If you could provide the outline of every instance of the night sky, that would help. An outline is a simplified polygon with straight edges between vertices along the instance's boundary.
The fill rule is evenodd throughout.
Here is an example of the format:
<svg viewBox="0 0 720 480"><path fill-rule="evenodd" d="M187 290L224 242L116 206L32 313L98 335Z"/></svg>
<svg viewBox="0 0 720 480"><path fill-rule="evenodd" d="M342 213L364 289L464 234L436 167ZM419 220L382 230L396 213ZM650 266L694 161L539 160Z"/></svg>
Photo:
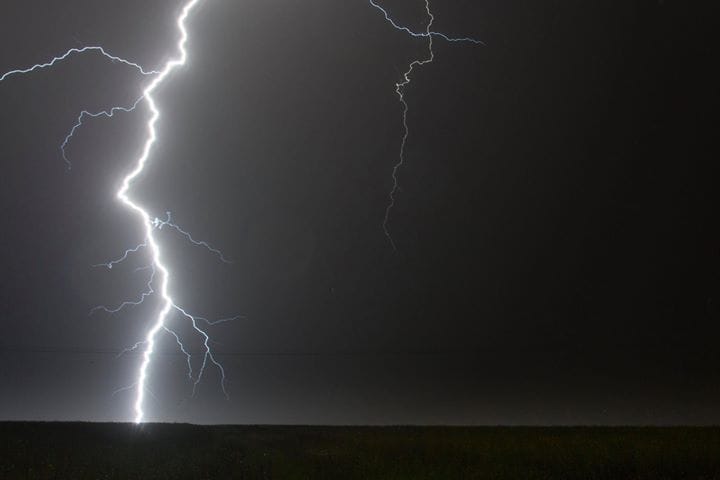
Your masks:
<svg viewBox="0 0 720 480"><path fill-rule="evenodd" d="M216 370L209 369L194 398L175 339L164 334L151 370L148 420L198 423L413 424L703 424L720 423L720 201L717 136L718 84L713 17L691 1L434 0L435 30L484 40L488 46L435 42L436 62L416 70L407 89L409 136L397 202L389 223L397 253L383 234L382 222L402 134L401 108L393 88L412 59L426 55L426 42L393 29L366 0L204 0L189 22L189 62L156 93L162 114L150 167L131 192L158 216L172 210L175 222L223 251L231 265L165 231L160 234L178 301L189 310L212 319L241 313L243 319L207 328L228 376L229 401L222 395ZM112 392L133 383L141 356L116 354L143 337L158 306L152 302L117 315L87 314L97 304L115 305L140 294L148 277L143 254L112 270L94 267L142 241L142 228L114 197L120 181L140 152L148 110L88 121L67 147L74 168L67 172L58 148L81 110L131 104L149 79L93 53L74 57L56 67L0 82L0 203L2 226L0 241L0 419L131 421L133 391ZM95 44L152 69L175 53L177 0L10 0L4 2L0 22L0 72L44 61L73 47ZM419 31L426 21L422 1L381 1L400 23ZM177 315L171 319L194 353L201 351L201 341Z"/></svg>

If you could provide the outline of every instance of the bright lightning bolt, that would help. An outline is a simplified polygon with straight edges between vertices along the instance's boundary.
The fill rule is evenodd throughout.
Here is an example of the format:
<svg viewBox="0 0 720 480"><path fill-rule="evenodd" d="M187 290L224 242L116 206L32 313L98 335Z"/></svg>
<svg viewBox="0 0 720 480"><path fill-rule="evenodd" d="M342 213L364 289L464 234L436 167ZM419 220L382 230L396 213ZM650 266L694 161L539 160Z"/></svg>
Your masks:
<svg viewBox="0 0 720 480"><path fill-rule="evenodd" d="M162 260L161 248L153 233L157 223L146 209L134 201L128 194L132 184L142 173L147 163L151 150L157 139L156 124L160 117L160 112L152 94L168 77L178 67L185 65L187 58L186 44L188 37L185 23L191 11L198 4L200 0L190 0L183 7L176 21L180 36L177 46L179 56L166 62L165 66L145 89L143 95L151 114L147 124L148 137L135 168L123 180L117 196L130 210L136 213L144 225L146 241L151 254L153 266L160 276L159 293L163 303L154 323L146 335L144 353L137 380L137 391L135 405L135 423L141 423L145 417L144 402L148 372L155 346L157 332L166 327L167 316L173 308L178 309L169 290L170 272ZM205 337L205 345L209 353L208 335L197 326L195 318L181 310L192 322L195 329ZM209 352L212 362L220 369L222 376L222 387L227 396L224 370ZM206 352L203 363L203 370L209 354ZM198 374L198 379L194 385L195 389L200 378Z"/></svg>
<svg viewBox="0 0 720 480"><path fill-rule="evenodd" d="M389 201L385 211L382 227L385 234L393 249L397 250L395 242L389 230L389 223L391 212L395 206L399 183L398 173L405 163L405 151L410 132L408 122L409 106L405 97L405 89L411 82L411 75L416 68L432 63L435 57L435 53L433 49L433 37L438 37L453 43L466 42L478 45L486 45L482 41L467 37L451 37L445 34L432 30L435 18L431 11L429 0L425 0L425 10L429 20L424 32L416 32L397 23L390 15L388 11L373 0L369 0L369 3L383 14L386 21L391 24L393 28L405 32L413 37L428 38L428 52L427 57L413 60L403 74L401 81L395 84L395 90L402 108L402 114L403 134L401 140L398 160L392 168L392 187L389 193Z"/></svg>
<svg viewBox="0 0 720 480"><path fill-rule="evenodd" d="M142 152L131 171L122 179L121 186L116 193L117 199L136 215L144 226L145 234L143 242L127 250L117 259L95 265L111 269L120 264L141 250L148 250L152 263L135 271L150 269L151 272L145 288L136 300L124 301L115 307L97 306L91 312L103 311L110 314L117 313L126 308L140 305L150 296L160 294L161 307L144 339L123 350L118 356L142 349L142 359L135 382L131 386L118 389L114 394L135 388L136 394L134 403L135 423L142 423L145 417L144 402L147 394L154 396L148 387L148 373L152 360L158 333L162 330L174 338L180 350L187 357L188 377L192 382L194 395L208 365L212 364L220 372L222 389L227 398L225 370L215 357L210 346L210 336L199 326L200 321L210 326L240 318L240 316L212 320L190 314L176 303L170 292L170 270L163 260L161 246L155 234L166 226L178 233L194 246L202 247L214 254L223 262L230 263L222 253L205 241L197 240L173 221L170 212L164 219L151 215L149 211L130 196L131 187L144 171L157 138L156 125L160 118L160 110L153 95L159 86L178 68L185 65L187 60L186 44L188 39L186 22L191 12L201 0L187 0L175 21L179 36L176 46L177 56L168 60L161 70L147 70L136 63L108 53L104 48L97 46L73 48L47 62L6 72L0 78L0 83L13 76L26 74L51 67L76 54L97 53L114 62L135 68L141 75L152 76L152 80L132 105L115 107L95 112L83 110L61 144L60 151L69 170L72 165L66 154L66 148L85 119L103 117L112 118L118 112L128 113L136 110L143 100L151 113L146 125L147 135ZM190 321L192 329L203 338L202 362L198 372L194 376L191 354L185 347L179 335L167 325L168 316L172 310Z"/></svg>

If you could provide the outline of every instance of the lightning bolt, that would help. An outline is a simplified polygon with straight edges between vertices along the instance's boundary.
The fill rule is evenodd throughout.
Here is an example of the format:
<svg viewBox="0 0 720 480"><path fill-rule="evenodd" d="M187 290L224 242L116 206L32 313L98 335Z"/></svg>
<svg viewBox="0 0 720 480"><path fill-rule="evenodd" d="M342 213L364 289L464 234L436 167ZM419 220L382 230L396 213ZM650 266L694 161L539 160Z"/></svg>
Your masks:
<svg viewBox="0 0 720 480"><path fill-rule="evenodd" d="M123 180L120 188L117 193L117 198L139 217L145 229L145 240L151 256L154 269L160 276L159 294L162 300L162 306L145 339L145 348L136 384L136 397L134 405L136 423L141 423L145 417L144 404L148 372L155 346L157 333L166 327L167 317L171 310L176 309L191 320L194 329L203 336L206 353L203 361L202 372L209 357L222 373L222 389L226 394L224 369L215 359L210 350L207 334L197 326L196 318L177 306L170 292L170 272L167 266L163 263L161 247L154 235L155 229L159 224L146 209L130 197L129 192L133 183L142 173L147 163L153 146L157 140L156 125L160 117L160 111L153 96L156 89L178 68L186 64L187 58L186 44L188 39L186 22L192 10L196 7L200 0L191 0L185 3L175 22L180 35L177 45L178 56L167 61L164 67L143 91L143 97L151 113L147 126L147 138L141 156L137 159L136 166ZM194 389L200 380L202 374L198 374Z"/></svg>
<svg viewBox="0 0 720 480"><path fill-rule="evenodd" d="M396 196L399 189L399 180L398 175L405 162L405 151L410 132L408 120L409 105L405 97L405 91L411 82L411 76L416 68L424 66L433 62L436 54L433 49L433 38L437 37L452 43L458 43L465 42L477 45L486 45L483 41L468 37L454 37L432 30L435 18L431 11L429 0L425 0L425 11L429 20L423 32L416 32L396 22L390 15L388 11L373 0L369 0L370 5L381 12L386 20L392 27L413 37L427 39L427 57L413 60L403 74L401 79L395 86L395 91L401 104L403 132L400 144L398 160L394 165L391 174L392 186L388 196L389 200L385 210L382 226L384 233L393 249L397 252L397 247L389 228L390 215L396 203Z"/></svg>
<svg viewBox="0 0 720 480"><path fill-rule="evenodd" d="M382 13L386 21L392 25L396 29L404 32L414 37L428 37L437 36L449 42L467 42L479 45L486 45L484 41L468 37L452 37L440 32L435 31L430 29L432 25L432 15L430 12L429 2L426 1L426 10L431 20L430 24L424 32L415 32L408 28L398 24L390 15L388 11L373 0L368 0L371 5Z"/></svg>
<svg viewBox="0 0 720 480"><path fill-rule="evenodd" d="M173 222L171 214L167 211L165 220L155 216L130 196L131 188L144 171L157 138L156 125L162 115L153 94L173 72L187 63L186 44L188 40L186 23L191 13L202 0L189 0L184 3L175 21L179 37L176 46L176 56L168 60L160 70L147 70L137 63L112 54L99 46L73 48L47 62L9 71L0 76L0 82L17 75L22 75L52 67L74 55L95 53L103 56L111 61L132 67L142 75L153 78L132 105L116 106L100 111L83 110L61 144L60 151L68 169L72 167L66 149L78 129L82 127L86 119L103 117L112 118L118 113L134 112L143 101L151 112L146 124L147 136L140 156L136 159L134 168L123 178L116 197L144 226L144 240L136 246L128 249L118 258L94 266L111 269L127 260L130 256L144 250L149 252L151 264L135 270L151 270L145 288L136 300L127 300L115 307L97 306L90 313L101 311L112 314L143 303L149 296L160 295L161 305L145 337L122 351L121 355L142 349L142 358L135 381L131 386L118 389L114 394L128 390L135 390L134 413L134 423L142 423L145 417L144 404L147 393L153 396L147 384L158 333L163 331L172 336L187 359L188 377L192 382L194 395L208 365L212 364L220 372L222 389L227 398L225 370L215 356L210 346L210 337L200 325L201 322L210 326L242 318L238 316L213 320L193 315L175 302L170 290L171 278L170 268L163 262L163 252L156 233L166 227L178 233L194 246L204 248L218 257L222 262L230 263L222 253L205 241L197 240L188 232ZM167 325L169 314L173 311L189 321L194 331L202 337L203 345L202 362L197 374L193 372L190 353L185 347L179 335Z"/></svg>
<svg viewBox="0 0 720 480"><path fill-rule="evenodd" d="M166 219L162 220L156 217L153 221L153 226L159 229L161 229L166 226L173 229L184 237L185 237L188 242L198 247L203 247L217 256L222 262L227 264L231 263L224 255L221 251L213 247L207 242L203 240L197 240L188 232L183 229L172 221L172 214L168 211L166 214Z"/></svg>
<svg viewBox="0 0 720 480"><path fill-rule="evenodd" d="M131 105L127 107L117 106L110 108L110 109L97 112L90 112L86 110L83 110L78 117L76 124L74 125L66 136L60 147L61 155L69 171L72 167L72 163L67 156L66 148L78 129L83 125L83 122L86 117L94 118L103 117L112 118L117 113L122 112L129 113L135 110L144 97L140 97Z"/></svg>
<svg viewBox="0 0 720 480"><path fill-rule="evenodd" d="M240 316L212 320L192 314L177 304L171 293L171 275L169 267L163 262L163 252L156 234L165 227L178 233L194 246L204 248L226 263L230 263L222 253L205 241L196 239L173 221L170 213L163 219L153 215L130 195L132 185L143 174L157 139L156 126L162 115L153 94L178 68L186 65L188 55L186 49L188 38L186 23L191 13L202 0L186 0L176 19L176 25L179 36L176 46L176 56L169 59L160 70L147 70L137 63L112 54L99 45L70 49L46 62L19 69L12 70L0 75L0 81L52 67L72 56L84 54L99 54L111 61L134 68L142 75L153 78L132 105L113 107L99 111L83 110L61 144L60 151L68 169L73 167L67 155L67 147L86 119L103 117L112 118L118 113L134 112L143 101L151 112L145 126L147 134L141 154L134 163L135 167L123 178L115 197L142 223L145 232L143 241L113 260L95 265L112 269L143 249L148 251L152 263L136 270L150 270L150 275L145 288L136 300L128 300L115 307L96 306L91 312L103 311L112 314L143 303L150 296L159 295L162 304L144 338L122 351L121 355L142 349L142 360L134 383L115 392L135 390L134 421L141 424L145 418L144 404L147 395L154 396L147 384L158 334L162 331L172 336L187 359L188 377L192 382L194 395L207 367L213 365L220 373L222 390L227 397L225 370L212 351L209 336L200 324L211 326L241 318ZM395 89L402 107L403 132L398 161L392 169L393 186L390 192L383 225L383 229L393 248L397 248L388 228L389 220L399 186L398 173L405 160L405 149L409 135L408 118L409 106L405 98L405 90L415 69L434 61L433 37L454 43L462 42L484 45L482 41L467 37L454 37L432 30L434 18L430 8L429 0L425 0L425 8L429 21L423 32L416 32L397 23L386 10L373 0L369 0L370 5L381 12L392 27L417 38L428 38L428 56L411 62ZM203 340L202 362L197 374L193 371L190 352L186 349L179 335L167 325L171 311L188 320L193 329Z"/></svg>
<svg viewBox="0 0 720 480"><path fill-rule="evenodd" d="M0 82L1 82L14 75L27 74L39 70L51 67L73 55L78 54L95 52L99 53L113 62L121 63L136 68L142 75L153 75L162 73L154 70L146 71L143 67L136 63L108 53L103 47L97 46L88 46L81 48L73 48L69 50L62 55L55 57L46 63L36 64L28 68L12 70L7 72L0 76Z"/></svg>

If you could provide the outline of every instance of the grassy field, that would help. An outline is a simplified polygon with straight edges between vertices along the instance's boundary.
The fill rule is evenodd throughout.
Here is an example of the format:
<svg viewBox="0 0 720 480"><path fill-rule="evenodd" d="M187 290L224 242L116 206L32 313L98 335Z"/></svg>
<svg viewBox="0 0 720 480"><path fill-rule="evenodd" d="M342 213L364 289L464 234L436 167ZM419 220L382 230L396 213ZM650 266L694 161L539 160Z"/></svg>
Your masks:
<svg viewBox="0 0 720 480"><path fill-rule="evenodd" d="M122 424L24 423L0 423L0 475L1 479L246 479L408 479L524 479L605 479L610 480L633 479L720 479L720 428L490 428L399 427L286 427L204 426L151 424L140 427Z"/></svg>

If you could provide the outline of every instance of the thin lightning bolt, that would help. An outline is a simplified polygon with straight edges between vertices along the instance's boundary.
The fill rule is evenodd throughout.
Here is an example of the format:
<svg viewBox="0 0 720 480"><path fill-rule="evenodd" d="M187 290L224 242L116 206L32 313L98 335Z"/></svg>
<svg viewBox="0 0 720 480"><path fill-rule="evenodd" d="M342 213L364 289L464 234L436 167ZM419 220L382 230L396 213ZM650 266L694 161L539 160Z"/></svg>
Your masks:
<svg viewBox="0 0 720 480"><path fill-rule="evenodd" d="M133 352L139 349L146 342L143 340L137 342L133 345L124 349L117 354L116 358L119 358L126 354Z"/></svg>
<svg viewBox="0 0 720 480"><path fill-rule="evenodd" d="M409 134L409 129L407 121L409 106L405 99L404 92L405 87L411 83L410 76L416 66L419 67L430 63L434 60L433 41L433 37L431 33L431 28L434 21L434 17L430 11L429 0L426 0L425 4L429 20L425 31L425 35L428 39L428 57L421 60L415 60L410 64L408 69L403 75L403 80L396 84L396 92L402 107L403 134L401 142L398 162L394 166L392 172L393 185L389 195L389 203L386 208L385 215L383 222L383 230L393 249L397 250L396 245L390 233L388 225L390 214L395 205L395 196L399 186L398 172L404 163L405 148ZM391 21L394 27L396 24Z"/></svg>
<svg viewBox="0 0 720 480"><path fill-rule="evenodd" d="M105 267L111 269L118 265L122 263L129 258L131 254L139 252L142 249L147 247L147 242L144 242L134 247L126 250L121 257L118 258L105 263L98 264L94 264L93 267ZM151 266L139 267L144 269L148 268L152 268L152 264Z"/></svg>
<svg viewBox="0 0 720 480"><path fill-rule="evenodd" d="M388 11L373 0L369 0L369 3L375 8L382 12L386 20L396 29L404 32L414 37L428 37L437 36L449 42L467 42L480 45L487 45L483 41L468 37L451 37L443 33L430 30L431 25L423 32L415 32L406 27L400 25L391 18ZM431 16L428 3L426 1L426 9L430 18Z"/></svg>
<svg viewBox="0 0 720 480"><path fill-rule="evenodd" d="M201 240L197 240L188 232L184 230L172 221L172 214L168 211L166 214L166 219L162 220L156 217L153 221L153 226L159 229L161 229L166 226L173 229L179 233L195 246L203 247L214 254L217 255L222 262L227 264L231 263L223 254L221 251L211 246L208 242Z"/></svg>
<svg viewBox="0 0 720 480"><path fill-rule="evenodd" d="M114 117L115 113L122 112L128 113L134 111L142 100L144 97L139 97L130 107L113 107L107 110L93 113L86 110L83 110L78 117L77 121L65 138L60 148L62 157L69 171L72 167L72 163L67 156L66 149L70 141L78 129L83 125L83 121L85 117L96 118L104 116L110 118Z"/></svg>
<svg viewBox="0 0 720 480"><path fill-rule="evenodd" d="M156 271L153 264L151 271L150 279L147 281L146 288L140 295L138 299L133 301L129 300L123 302L116 307L113 308L105 306L97 306L90 310L91 315L99 311L103 311L109 314L115 314L120 312L129 307L135 307L144 303L145 299L153 295L155 291L152 286L154 282L156 274Z"/></svg>
<svg viewBox="0 0 720 480"><path fill-rule="evenodd" d="M171 212L166 212L166 220L162 220L157 217L153 220L153 227L161 231L164 226L167 226L179 233L195 246L204 248L218 257L224 263L228 264L232 263L224 255L221 251L211 246L208 242L200 240L196 240L191 234L176 224L172 222ZM128 249L118 258L102 263L91 265L94 267L104 267L111 269L127 260L132 254L137 253L148 246L147 241L144 241L136 246ZM152 264L144 267L140 267L140 269L152 268Z"/></svg>
<svg viewBox="0 0 720 480"><path fill-rule="evenodd" d="M72 48L62 55L55 57L48 62L41 64L37 64L25 69L18 69L9 71L0 76L0 82L13 75L24 74L30 73L34 71L51 67L60 62L75 54L90 52L98 52L113 62L118 62L136 68L142 75L154 75L162 72L152 70L146 71L143 67L136 63L113 55L107 52L103 47L97 46L87 46L82 48Z"/></svg>
<svg viewBox="0 0 720 480"><path fill-rule="evenodd" d="M192 361L192 356L185 348L185 347L177 333L165 326L163 329L174 337L179 348L183 354L185 354L187 361L188 373L188 377L191 382L192 380L192 372L193 374L191 359Z"/></svg>
<svg viewBox="0 0 720 480"><path fill-rule="evenodd" d="M193 382L193 396L209 363L213 365L220 371L222 389L227 398L225 370L215 357L210 346L210 337L198 324L202 322L210 326L242 318L238 316L212 320L192 315L176 304L170 292L170 270L163 261L161 246L155 234L166 226L178 233L195 246L202 247L214 254L223 262L230 263L222 253L205 241L197 240L189 233L173 222L169 211L165 219L153 216L130 196L131 186L144 171L157 138L156 125L160 118L160 111L153 96L157 88L178 68L185 65L187 60L186 44L188 39L186 22L191 12L202 0L188 0L184 4L175 22L180 37L176 44L177 56L168 60L161 70L147 70L135 62L110 54L103 47L93 46L71 49L47 62L37 64L27 68L12 70L0 75L0 83L13 76L26 74L54 66L75 54L98 53L111 61L135 68L141 75L152 76L152 80L132 105L115 107L95 112L83 110L61 144L60 151L68 169L72 167L66 150L78 129L82 127L86 119L102 117L112 118L116 114L134 112L143 100L151 113L146 125L147 135L141 155L135 162L135 167L122 179L121 186L116 194L117 199L138 217L146 230L143 242L127 250L118 258L95 266L111 269L122 263L132 255L144 250L149 252L151 263L134 271L151 270L146 287L137 300L126 301L113 308L102 306L95 307L91 312L104 311L110 314L118 313L126 308L142 304L149 297L158 293L161 300L161 307L145 338L120 352L119 356L142 349L142 361L135 381L131 386L118 389L113 395L123 391L135 389L136 393L134 405L135 423L142 423L145 417L144 402L147 394L154 397L148 386L148 373L155 348L157 334L162 330L174 338L181 351L187 358L188 378ZM191 322L192 327L203 339L203 360L198 373L194 375L190 353L185 347L179 335L166 324L171 311L175 311ZM154 288L156 281L160 286Z"/></svg>
<svg viewBox="0 0 720 480"><path fill-rule="evenodd" d="M396 244L389 230L389 222L391 213L396 203L396 197L399 187L398 174L405 162L405 151L410 132L408 122L409 106L405 97L405 89L411 82L411 75L416 68L432 63L435 57L433 46L433 37L438 37L452 43L466 42L478 45L486 45L482 41L468 37L451 37L445 34L432 30L435 18L431 11L429 0L425 0L425 10L429 20L424 32L416 32L399 24L390 16L389 12L373 0L369 0L370 4L382 13L386 21L391 24L393 28L404 32L413 37L428 38L428 55L424 58L413 60L404 73L400 82L396 83L395 90L402 108L402 115L403 133L400 145L398 160L392 168L392 187L389 193L389 201L385 211L382 227L385 234L393 249L397 251Z"/></svg>
<svg viewBox="0 0 720 480"><path fill-rule="evenodd" d="M221 375L221 385L226 398L229 398L226 388L226 378L224 368L215 358L209 345L210 339L207 333L197 325L199 318L187 313L185 310L178 306L173 304L172 307L174 308L191 321L192 326L204 339L203 343L205 348L202 363L198 374L193 384L193 395L195 395L198 386L201 380L207 364L209 359L219 371Z"/></svg>

